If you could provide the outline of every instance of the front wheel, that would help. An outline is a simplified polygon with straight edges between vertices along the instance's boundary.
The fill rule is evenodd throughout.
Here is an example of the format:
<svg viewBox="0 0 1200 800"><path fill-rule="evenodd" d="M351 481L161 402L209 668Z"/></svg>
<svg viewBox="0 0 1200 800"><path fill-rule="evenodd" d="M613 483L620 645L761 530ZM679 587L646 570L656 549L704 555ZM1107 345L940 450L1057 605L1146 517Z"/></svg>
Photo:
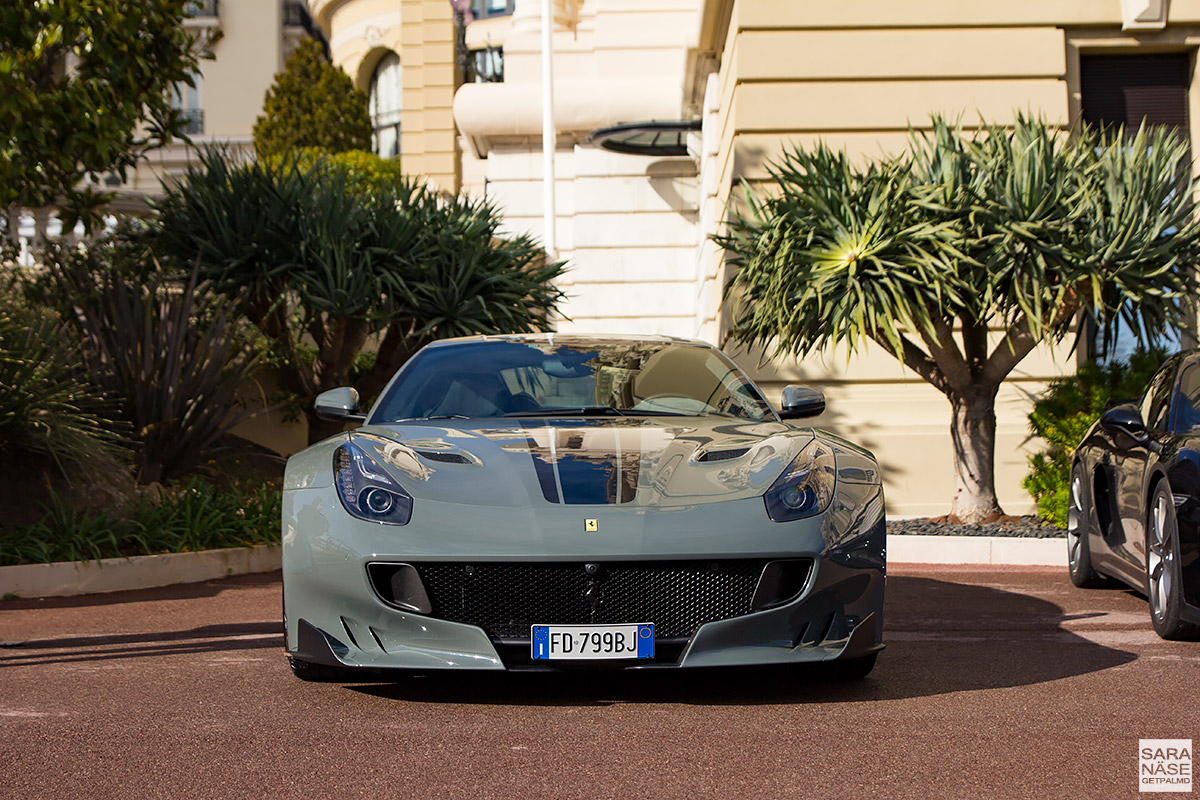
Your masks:
<svg viewBox="0 0 1200 800"><path fill-rule="evenodd" d="M1179 551L1178 525L1173 495L1167 482L1163 479L1156 487L1152 496L1146 526L1146 555L1147 589L1153 626L1159 637L1172 640L1192 640L1200 638L1200 627L1182 620L1183 603Z"/></svg>
<svg viewBox="0 0 1200 800"><path fill-rule="evenodd" d="M1085 472L1082 466L1076 462L1072 469L1069 489L1067 542L1069 575L1073 585L1082 588L1100 588L1110 584L1109 580L1094 569L1090 555L1089 535L1093 528L1092 521L1094 514L1085 478Z"/></svg>

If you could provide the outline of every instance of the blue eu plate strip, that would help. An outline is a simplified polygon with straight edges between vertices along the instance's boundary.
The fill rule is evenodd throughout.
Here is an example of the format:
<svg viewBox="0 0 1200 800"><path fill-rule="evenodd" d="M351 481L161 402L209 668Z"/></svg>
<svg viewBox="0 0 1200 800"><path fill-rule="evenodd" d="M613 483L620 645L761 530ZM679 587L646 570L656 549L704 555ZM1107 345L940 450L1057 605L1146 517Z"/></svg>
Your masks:
<svg viewBox="0 0 1200 800"><path fill-rule="evenodd" d="M549 627L541 626L534 627L534 659L549 659Z"/></svg>
<svg viewBox="0 0 1200 800"><path fill-rule="evenodd" d="M653 624L647 624L638 626L638 641L637 658L652 658L654 654L654 647Z"/></svg>

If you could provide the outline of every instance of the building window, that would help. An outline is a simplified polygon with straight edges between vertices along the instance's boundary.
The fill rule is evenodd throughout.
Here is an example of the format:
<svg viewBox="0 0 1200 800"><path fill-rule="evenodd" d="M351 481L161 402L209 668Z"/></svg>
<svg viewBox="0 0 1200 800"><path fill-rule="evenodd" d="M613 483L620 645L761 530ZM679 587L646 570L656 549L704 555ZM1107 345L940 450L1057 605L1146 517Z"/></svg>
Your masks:
<svg viewBox="0 0 1200 800"><path fill-rule="evenodd" d="M402 106L402 68L399 56L392 52L388 52L381 59L377 65L371 79L369 91L369 111L373 127L372 144L374 152L383 157L395 157L400 155L400 133Z"/></svg>
<svg viewBox="0 0 1200 800"><path fill-rule="evenodd" d="M194 86L189 86L185 83L176 84L172 91L170 100L172 107L179 110L180 117L183 121L183 134L190 135L204 134L204 113L202 103L202 78L200 74L196 73L192 75Z"/></svg>
<svg viewBox="0 0 1200 800"><path fill-rule="evenodd" d="M1106 55L1080 55L1081 114L1085 124L1110 133L1123 124L1127 132L1135 132L1142 125L1173 129L1186 140L1189 136L1187 96L1190 84L1191 56L1187 53L1166 54ZM1139 336L1122 317L1108 337L1092 322L1091 355L1098 361L1127 360L1138 344ZM1159 331L1160 343L1172 351L1180 346L1179 331Z"/></svg>
<svg viewBox="0 0 1200 800"><path fill-rule="evenodd" d="M515 0L472 0L472 13L476 19L496 16L509 15L514 13Z"/></svg>
<svg viewBox="0 0 1200 800"><path fill-rule="evenodd" d="M477 83L504 82L504 61L502 47L487 47L471 51L469 64L470 74L468 81Z"/></svg>
<svg viewBox="0 0 1200 800"><path fill-rule="evenodd" d="M1144 120L1147 125L1172 127L1186 137L1188 133L1188 109L1187 96L1191 72L1190 55L1186 53L1146 55L1081 55L1080 65L1082 118L1086 123L1102 128L1111 128L1122 125L1135 131Z"/></svg>

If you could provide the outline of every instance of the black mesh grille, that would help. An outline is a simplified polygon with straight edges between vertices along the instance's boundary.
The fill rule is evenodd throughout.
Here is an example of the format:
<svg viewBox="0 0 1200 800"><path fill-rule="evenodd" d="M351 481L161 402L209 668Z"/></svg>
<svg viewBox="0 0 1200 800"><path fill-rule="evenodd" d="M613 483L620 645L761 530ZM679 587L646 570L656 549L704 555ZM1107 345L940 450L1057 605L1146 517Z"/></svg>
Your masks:
<svg viewBox="0 0 1200 800"><path fill-rule="evenodd" d="M583 563L414 563L431 600L433 617L477 625L494 638L528 640L532 624L593 624L654 622L656 638L690 637L701 624L749 613L754 592L766 560L727 560L723 561L612 562L595 564L595 576L590 578Z"/></svg>

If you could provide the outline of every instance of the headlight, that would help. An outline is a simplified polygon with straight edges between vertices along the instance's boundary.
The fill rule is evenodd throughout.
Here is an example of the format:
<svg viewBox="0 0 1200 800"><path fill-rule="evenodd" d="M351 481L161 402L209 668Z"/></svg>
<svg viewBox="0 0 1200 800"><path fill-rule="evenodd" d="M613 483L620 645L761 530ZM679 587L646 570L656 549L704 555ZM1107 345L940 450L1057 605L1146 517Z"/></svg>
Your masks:
<svg viewBox="0 0 1200 800"><path fill-rule="evenodd" d="M410 521L413 498L356 445L348 442L337 449L334 455L335 482L339 497L344 507L352 516L369 521L402 526Z"/></svg>
<svg viewBox="0 0 1200 800"><path fill-rule="evenodd" d="M836 470L833 452L829 447L814 439L795 459L764 495L768 515L774 522L786 522L816 515L824 511L828 507L834 492Z"/></svg>

